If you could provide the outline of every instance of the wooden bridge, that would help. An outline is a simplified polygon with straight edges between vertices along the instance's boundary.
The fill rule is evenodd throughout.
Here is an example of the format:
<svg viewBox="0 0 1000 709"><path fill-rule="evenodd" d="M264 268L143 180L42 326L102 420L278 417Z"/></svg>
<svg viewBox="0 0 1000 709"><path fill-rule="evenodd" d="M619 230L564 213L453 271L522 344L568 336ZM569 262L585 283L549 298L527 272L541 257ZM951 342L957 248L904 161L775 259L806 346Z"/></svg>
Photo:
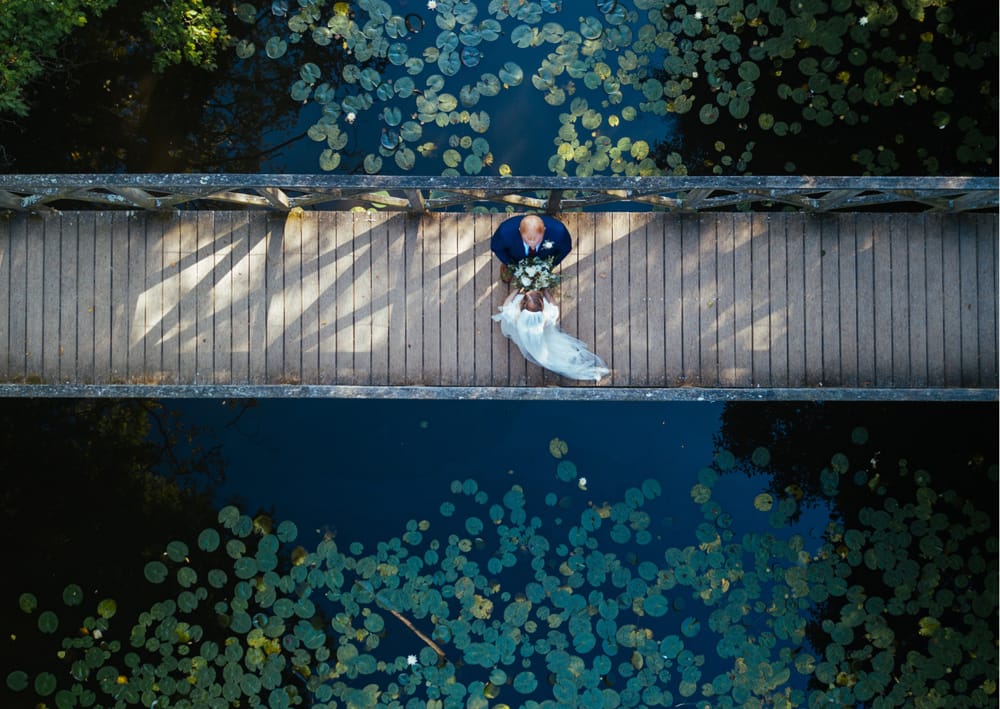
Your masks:
<svg viewBox="0 0 1000 709"><path fill-rule="evenodd" d="M296 176L59 176L0 176L0 291L0 395L432 396L515 398L873 398L996 399L998 383L997 180L961 178L419 178ZM490 318L508 292L489 247L490 235L510 209L556 212L574 235L574 250L562 265L562 325L605 359L613 373L598 385L568 381L527 363Z"/></svg>

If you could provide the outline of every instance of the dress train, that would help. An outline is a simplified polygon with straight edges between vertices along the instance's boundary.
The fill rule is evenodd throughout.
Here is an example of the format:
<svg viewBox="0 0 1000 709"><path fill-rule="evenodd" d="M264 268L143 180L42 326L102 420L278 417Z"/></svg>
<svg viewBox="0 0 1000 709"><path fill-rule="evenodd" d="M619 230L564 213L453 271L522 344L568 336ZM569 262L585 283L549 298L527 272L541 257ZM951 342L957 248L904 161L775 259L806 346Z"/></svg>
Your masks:
<svg viewBox="0 0 1000 709"><path fill-rule="evenodd" d="M568 378L582 380L598 381L610 372L601 358L589 351L586 344L561 330L558 325L559 307L545 298L541 312L533 312L520 309L524 294L519 294L507 301L492 318L500 323L503 334L514 342L528 361Z"/></svg>

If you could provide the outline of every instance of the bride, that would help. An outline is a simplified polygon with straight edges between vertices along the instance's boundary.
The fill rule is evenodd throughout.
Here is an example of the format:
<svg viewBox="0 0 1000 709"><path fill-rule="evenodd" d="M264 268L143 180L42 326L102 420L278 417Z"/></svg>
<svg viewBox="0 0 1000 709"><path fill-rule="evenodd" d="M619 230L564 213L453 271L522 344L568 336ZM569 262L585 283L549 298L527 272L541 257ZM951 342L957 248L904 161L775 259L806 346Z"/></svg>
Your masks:
<svg viewBox="0 0 1000 709"><path fill-rule="evenodd" d="M562 331L558 326L559 308L544 291L532 290L524 293L514 290L492 318L500 322L502 333L514 342L528 361L571 379L598 381L610 372L603 361L595 354L590 352L584 343Z"/></svg>

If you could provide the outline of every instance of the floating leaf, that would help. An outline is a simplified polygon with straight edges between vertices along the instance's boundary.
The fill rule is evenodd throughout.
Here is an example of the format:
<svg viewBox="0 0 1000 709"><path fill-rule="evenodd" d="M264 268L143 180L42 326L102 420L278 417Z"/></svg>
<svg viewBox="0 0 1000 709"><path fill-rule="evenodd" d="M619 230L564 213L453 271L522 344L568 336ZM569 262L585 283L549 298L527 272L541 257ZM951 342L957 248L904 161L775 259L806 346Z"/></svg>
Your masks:
<svg viewBox="0 0 1000 709"><path fill-rule="evenodd" d="M718 120L719 114L718 108L711 104L704 104L699 112L699 117L702 123L709 125L713 124Z"/></svg>
<svg viewBox="0 0 1000 709"><path fill-rule="evenodd" d="M54 633L58 628L58 618L54 612L50 611L44 611L39 616L37 623L39 629L42 633L49 634Z"/></svg>
<svg viewBox="0 0 1000 709"><path fill-rule="evenodd" d="M278 37L274 36L269 39L265 45L265 51L268 57L272 59L278 59L286 53L287 49L287 43Z"/></svg>
<svg viewBox="0 0 1000 709"><path fill-rule="evenodd" d="M101 618L108 619L112 618L117 613L117 605L115 600L111 599L104 599L97 605L97 613Z"/></svg>
<svg viewBox="0 0 1000 709"><path fill-rule="evenodd" d="M499 79L505 84L512 87L521 84L523 80L523 71L520 66L513 62L507 61L501 68L498 73Z"/></svg>
<svg viewBox="0 0 1000 709"><path fill-rule="evenodd" d="M64 588L63 595L63 602L68 606L77 606L81 604L83 600L83 591L79 585L75 584L69 584Z"/></svg>
<svg viewBox="0 0 1000 709"><path fill-rule="evenodd" d="M768 493L759 493L754 499L753 503L755 508L759 511L766 512L771 510L774 503L774 499L772 495Z"/></svg>
<svg viewBox="0 0 1000 709"><path fill-rule="evenodd" d="M569 452L568 444L564 441L558 438L552 438L549 443L549 451L552 456L558 459L561 458Z"/></svg>
<svg viewBox="0 0 1000 709"><path fill-rule="evenodd" d="M580 35L586 39L593 40L598 38L603 34L604 30L602 23L596 18L589 16L581 19L580 24Z"/></svg>
<svg viewBox="0 0 1000 709"><path fill-rule="evenodd" d="M144 574L147 580L153 583L162 583L166 578L168 574L168 569L161 561L150 561L144 568Z"/></svg>
<svg viewBox="0 0 1000 709"><path fill-rule="evenodd" d="M220 537L218 531L212 528L207 528L200 533L198 539L198 548L207 552L212 552L216 550L220 543Z"/></svg>
<svg viewBox="0 0 1000 709"><path fill-rule="evenodd" d="M9 673L7 676L6 682L9 689L16 692L22 691L27 688L29 677L24 671L16 670Z"/></svg>

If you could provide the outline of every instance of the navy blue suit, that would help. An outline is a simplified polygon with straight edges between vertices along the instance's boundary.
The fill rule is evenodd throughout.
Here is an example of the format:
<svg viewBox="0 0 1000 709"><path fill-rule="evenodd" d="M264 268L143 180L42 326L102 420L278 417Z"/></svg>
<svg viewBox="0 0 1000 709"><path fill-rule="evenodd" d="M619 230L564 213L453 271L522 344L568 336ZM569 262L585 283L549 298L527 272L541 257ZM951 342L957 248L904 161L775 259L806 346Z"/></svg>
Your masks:
<svg viewBox="0 0 1000 709"><path fill-rule="evenodd" d="M502 263L512 265L528 256L519 228L523 216L516 216L503 221L491 237L491 249ZM554 256L556 265L570 253L572 246L571 236L566 226L556 219L546 215L539 215L545 226L543 241L536 254L541 257ZM545 247L545 242L551 242L551 246Z"/></svg>

